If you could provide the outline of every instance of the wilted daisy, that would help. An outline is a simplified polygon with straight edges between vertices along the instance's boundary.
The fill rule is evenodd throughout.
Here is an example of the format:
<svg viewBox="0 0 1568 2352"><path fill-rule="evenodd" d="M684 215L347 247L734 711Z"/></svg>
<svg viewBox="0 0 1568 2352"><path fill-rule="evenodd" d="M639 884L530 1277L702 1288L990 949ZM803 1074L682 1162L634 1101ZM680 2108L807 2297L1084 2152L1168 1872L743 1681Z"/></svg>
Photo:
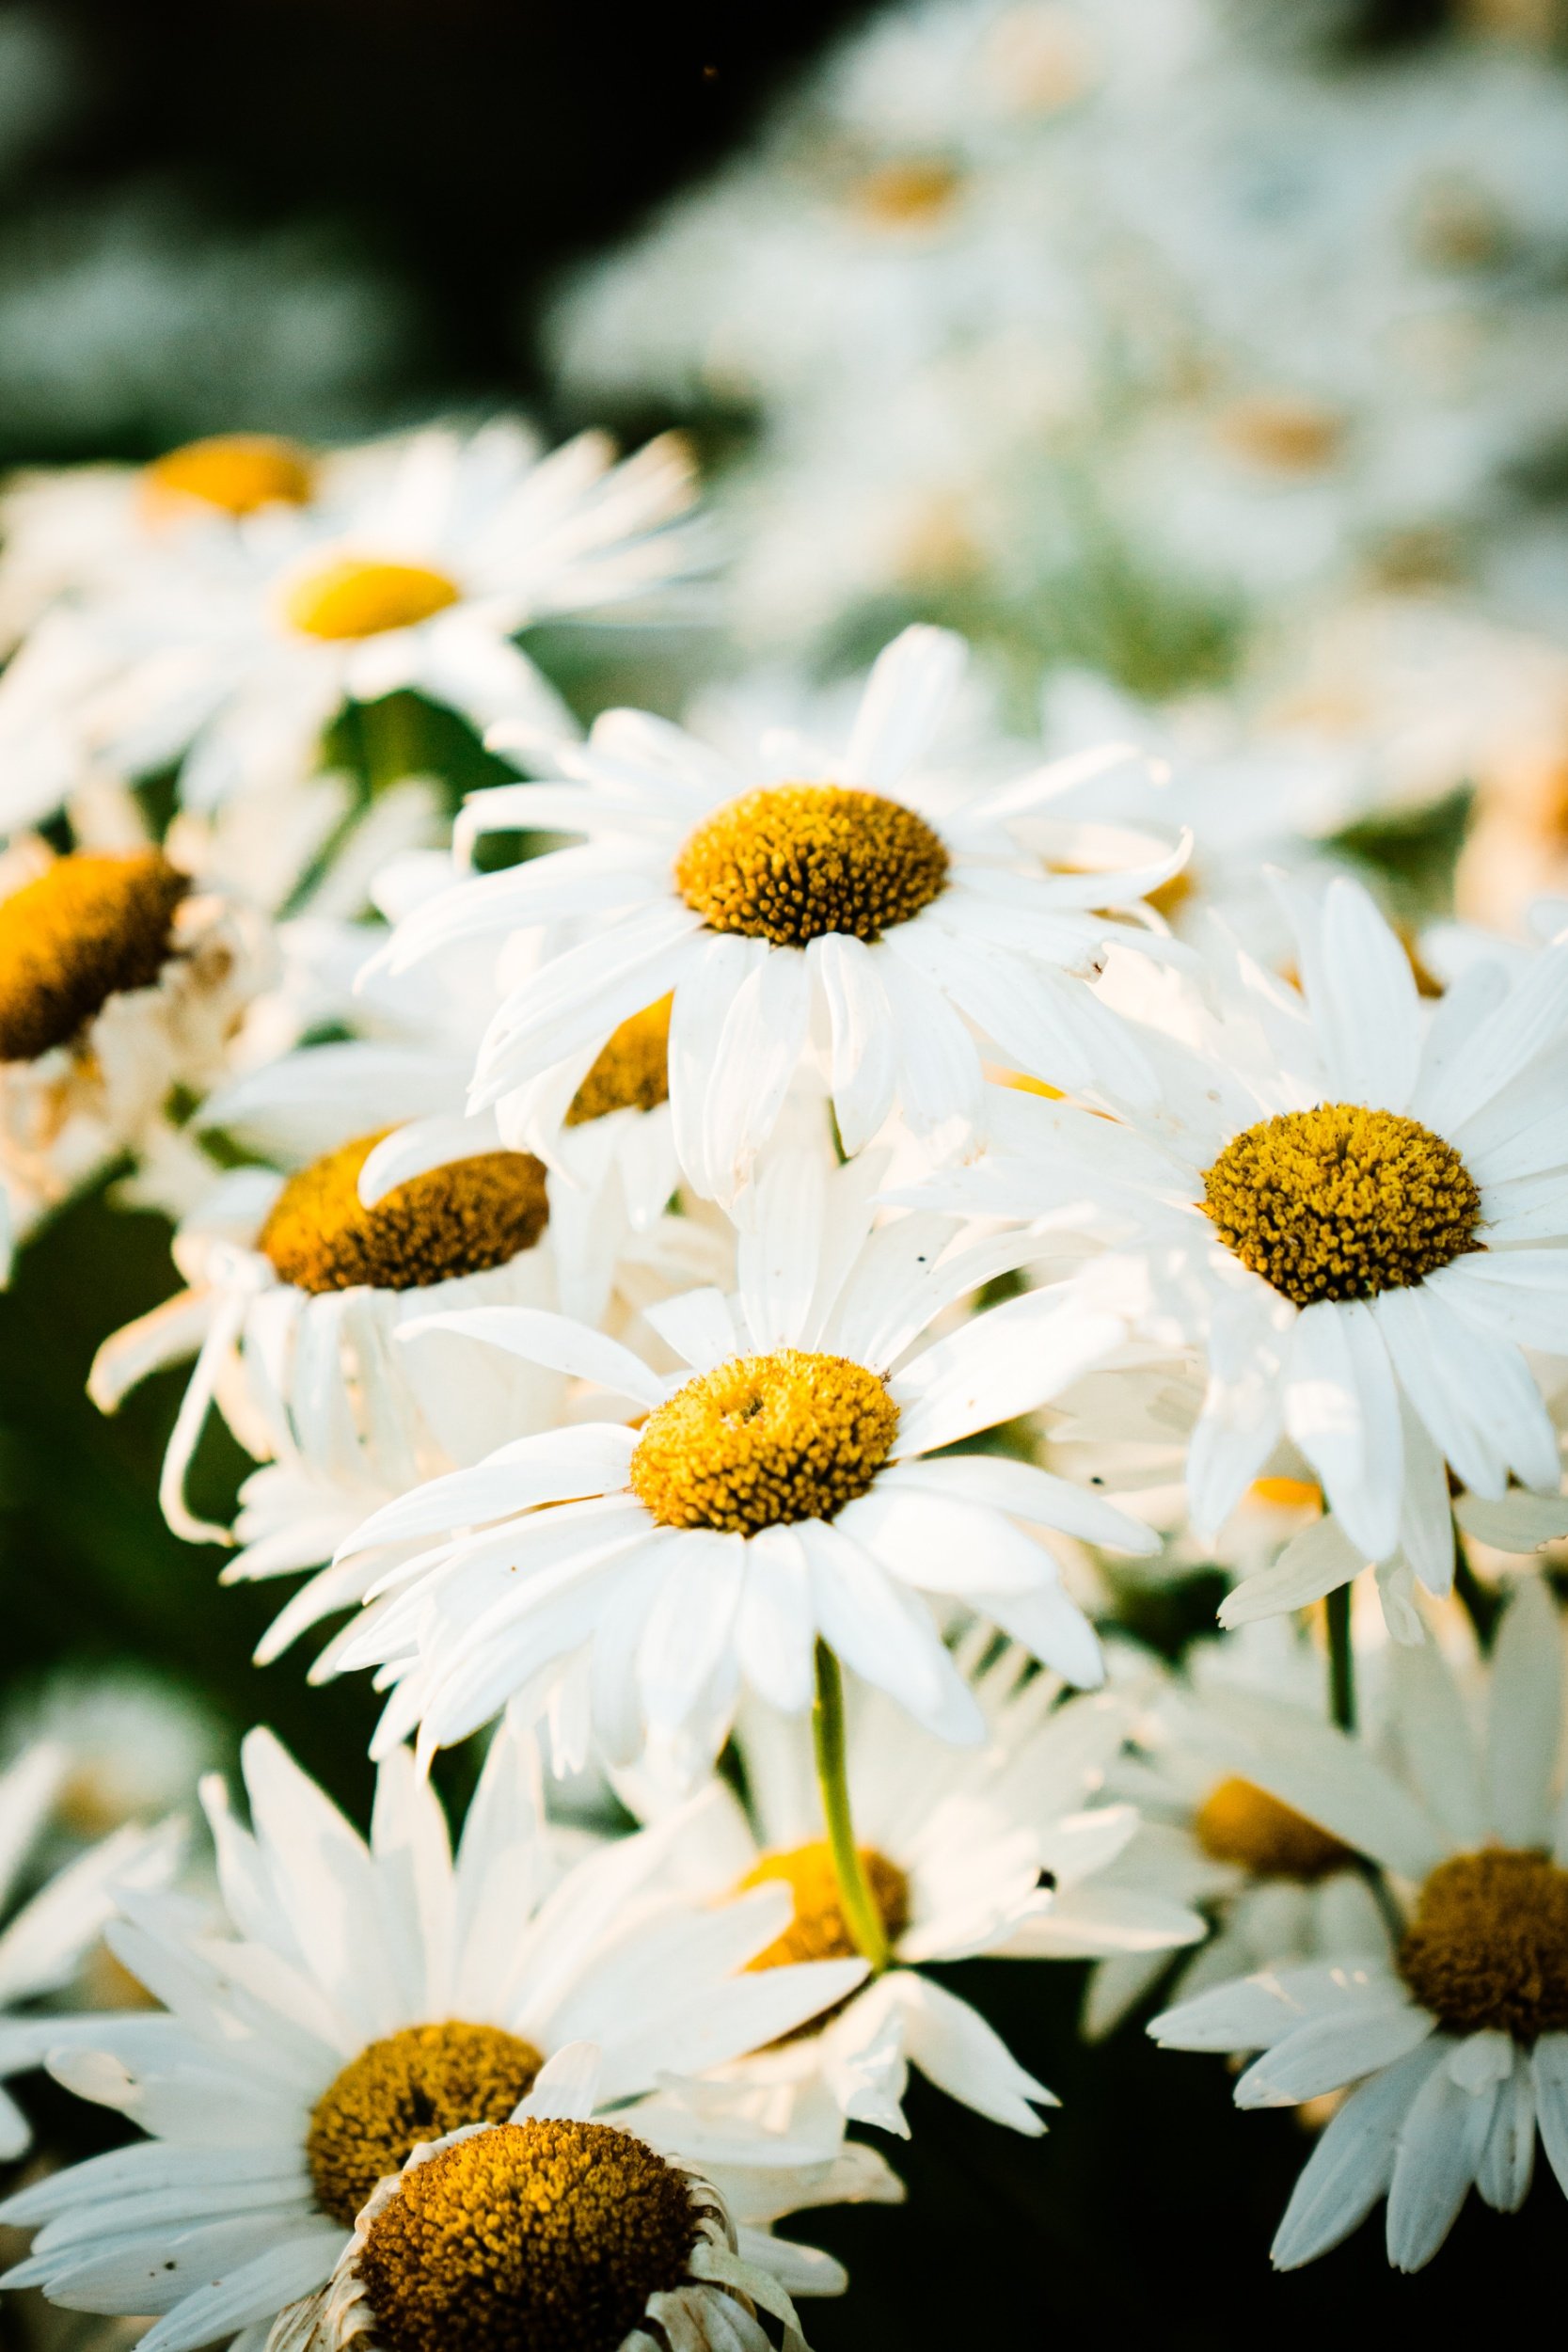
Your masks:
<svg viewBox="0 0 1568 2352"><path fill-rule="evenodd" d="M965 1144L980 1113L982 1049L1060 1086L1151 1091L1152 1076L1122 1025L1085 984L1102 966L1109 936L1159 949L1155 936L1100 910L1130 910L1181 864L1180 848L1134 871L1045 870L1021 850L1010 828L1089 767L1126 755L1114 746L1079 762L977 788L926 766L965 660L959 639L920 627L895 640L875 664L847 742L833 749L766 738L749 768L648 714L612 711L562 758L562 782L502 787L469 803L468 825L581 832L585 843L457 886L401 925L388 960L401 970L476 936L543 933L544 958L501 999L478 1057L471 1103L483 1109L547 1085L564 1099L622 1024L671 997L669 1083L676 1151L689 1182L707 1198L731 1199L772 1130L798 1064L819 1031L845 1150L861 1151L897 1105L910 1127L945 1150Z"/></svg>
<svg viewBox="0 0 1568 2352"><path fill-rule="evenodd" d="M860 1981L861 1963L760 1975L744 1969L788 1918L784 1890L759 1889L747 1910L695 1911L657 1889L661 1834L620 1839L572 1862L542 1820L528 1740L504 1730L493 1744L454 1858L437 1802L402 1753L382 1765L370 1846L265 1732L251 1733L243 1751L253 1828L231 1818L221 1783L206 1789L229 1926L216 1936L185 1907L127 1899L127 1921L109 1930L116 1955L165 2002L165 2010L58 2026L51 2064L69 2088L123 2113L150 2137L24 2189L2 2210L8 2222L40 2227L31 2256L8 2277L66 2305L157 2317L154 2352L173 2352L265 2324L330 2277L371 2195L421 2143L469 2125L506 2122L553 2055L587 2035L602 2045L595 2100L612 2106L651 2090L660 2074L698 2074L794 2028Z"/></svg>
<svg viewBox="0 0 1568 2352"><path fill-rule="evenodd" d="M545 2352L646 2352L672 2344L692 2352L806 2352L790 2293L839 2293L847 2281L839 2265L816 2249L772 2236L769 2223L804 2206L868 2197L895 2201L899 2186L865 2148L847 2147L831 2163L768 2162L766 2148L726 2150L727 2162L705 2156L691 2133L640 2107L594 2121L603 2061L594 2043L580 2041L546 2063L532 2090L506 2120L444 2135L416 2149L399 2173L378 2183L326 2287L281 2317L267 2341L268 2352L451 2352L451 2347L517 2341Z"/></svg>
<svg viewBox="0 0 1568 2352"><path fill-rule="evenodd" d="M17 2157L27 2148L31 2136L26 2117L3 2087L5 2082L39 2065L63 2027L60 2014L35 2006L70 1987L117 1906L120 1889L155 1887L166 1881L178 1861L181 1840L174 1824L154 1831L128 1822L46 1877L13 1911L9 1903L71 1778L72 1759L68 1748L41 1740L25 1751L0 1774L0 1907L7 1915L0 1929L0 2161Z"/></svg>
<svg viewBox="0 0 1568 2352"><path fill-rule="evenodd" d="M924 1731L880 1692L858 1683L851 1687L847 1773L861 1867L881 1924L882 1968L832 2016L736 2068L738 2075L794 2086L803 2097L818 2082L847 2117L907 2133L901 2104L910 2064L978 2113L1029 2135L1044 2129L1036 2108L1055 2099L1018 2063L982 2014L924 1969L978 1954L1031 1960L1169 1951L1204 1936L1205 1921L1188 1906L1126 1881L1113 1889L1103 1879L1138 1826L1133 1806L1097 1803L1130 1719L1122 1700L1105 1692L1066 1698L1057 1676L1031 1673L1026 1654L978 1627L958 1657L985 1722L984 1743L960 1756ZM803 1724L756 1705L743 1708L735 1732L748 1805L720 1782L689 1813L672 1851L672 1868L712 1899L774 1881L790 1888L795 1912L788 1929L750 1965L761 1969L812 1957L853 1957L857 1951L822 1821L822 1801Z"/></svg>
<svg viewBox="0 0 1568 2352"><path fill-rule="evenodd" d="M1207 1351L1208 1388L1185 1464L1192 1520L1200 1536L1212 1536L1286 1438L1305 1459L1360 1561L1385 1561L1401 1549L1420 1582L1445 1592L1453 1558L1448 1469L1480 1497L1500 1499L1511 1480L1555 1494L1560 1477L1558 1438L1524 1349L1562 1350L1568 1276L1568 1133L1555 1101L1568 1050L1568 948L1546 949L1515 977L1483 962L1425 1019L1405 949L1359 885L1338 879L1319 900L1290 895L1303 983L1301 993L1239 959L1225 977L1217 1012L1186 1007L1196 1046L1172 1043L1162 1063L1162 1108L1116 1124L1058 1104L1012 1097L1013 1139L990 1166L942 1176L928 1190L935 1201L996 1215L1035 1216L1087 1192L1113 1244L1085 1276L1086 1297L1114 1302L1168 1345L1196 1341Z"/></svg>
<svg viewBox="0 0 1568 2352"><path fill-rule="evenodd" d="M11 1231L18 1236L156 1127L171 1089L181 1085L203 1091L221 1073L244 1011L271 969L271 947L261 918L227 895L200 890L159 850L55 856L40 843L26 841L0 860L0 1171Z"/></svg>
<svg viewBox="0 0 1568 2352"><path fill-rule="evenodd" d="M270 509L274 529L179 542L138 568L133 582L60 616L48 677L36 677L42 653L0 683L0 742L7 750L8 783L1 805L40 814L56 803L68 757L136 776L180 762L182 798L197 807L309 771L321 733L341 707L412 688L483 727L500 719L547 739L573 728L564 707L512 638L527 625L552 614L608 607L657 585L690 564L687 543L663 528L690 503L690 467L680 445L666 438L618 467L602 437L585 434L546 456L524 428L501 420L467 436L436 427L410 437L356 494L322 511Z"/></svg>
<svg viewBox="0 0 1568 2352"><path fill-rule="evenodd" d="M1210 1991L1156 2019L1148 2029L1166 2047L1260 2053L1236 2085L1241 2106L1285 2106L1353 2087L1303 2171L1273 2247L1275 2265L1291 2268L1337 2246L1386 2195L1387 2257L1401 2270L1420 2268L1440 2248L1473 2185L1497 2211L1516 2211L1530 2189L1537 2130L1561 2189L1568 2195L1568 1843L1563 1827L1561 1772L1563 1641L1561 1621L1543 1581L1521 1581L1496 1645L1484 1726L1474 1726L1463 1692L1434 1645L1397 1652L1392 1661L1402 1775L1393 1776L1364 1747L1320 1724L1278 1748L1263 1763L1271 1794L1384 1867L1401 1892L1399 1930L1375 1955L1359 1947L1335 1963L1272 1970Z"/></svg>
<svg viewBox="0 0 1568 2352"><path fill-rule="evenodd" d="M940 1635L931 1602L959 1597L1078 1683L1098 1682L1102 1669L1094 1631L1061 1588L1053 1554L1013 1520L1141 1549L1153 1539L1095 1498L1016 1459L932 1459L938 1450L1034 1406L1118 1343L1120 1324L1042 1292L994 1309L918 1349L932 1319L1015 1257L1013 1237L964 1247L952 1221L920 1216L875 1224L870 1200L878 1171L862 1161L830 1172L819 1154L775 1156L759 1182L752 1225L739 1236L737 1295L697 1290L649 1310L647 1320L686 1368L666 1376L626 1348L562 1317L516 1310L436 1316L430 1327L579 1376L631 1401L637 1421L591 1422L504 1446L474 1470L437 1481L368 1521L343 1553L423 1538L427 1547L384 1580L391 1597L340 1663L382 1666L395 1688L380 1738L393 1740L418 1721L426 1750L467 1737L517 1692L546 1693L576 1667L606 1757L628 1763L647 1738L698 1767L717 1750L742 1682L789 1714L810 1704L817 1640L943 1738L977 1738L982 1719Z"/></svg>

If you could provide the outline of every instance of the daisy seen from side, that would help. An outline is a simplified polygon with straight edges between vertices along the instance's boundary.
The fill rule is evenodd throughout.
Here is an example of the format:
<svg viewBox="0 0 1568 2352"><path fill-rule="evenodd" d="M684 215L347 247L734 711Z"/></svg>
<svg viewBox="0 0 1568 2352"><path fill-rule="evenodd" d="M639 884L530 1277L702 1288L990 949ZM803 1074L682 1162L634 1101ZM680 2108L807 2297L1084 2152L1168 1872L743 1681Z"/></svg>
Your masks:
<svg viewBox="0 0 1568 2352"><path fill-rule="evenodd" d="M1560 1616L1544 1581L1527 1576L1515 1587L1490 1666L1483 1724L1434 1645L1397 1650L1392 1659L1401 1772L1384 1769L1364 1746L1321 1724L1261 1756L1259 1770L1270 1794L1381 1866L1395 1891L1397 1926L1379 1948L1264 1972L1212 1989L1154 2019L1148 2030L1164 2047L1259 2053L1236 2085L1238 2106L1280 2106L1348 2090L1299 2179L1273 2246L1275 2266L1292 2268L1338 2246L1386 2198L1388 2261L1402 2270L1418 2269L1439 2250L1473 2185L1496 2211L1516 2211L1530 2190L1538 2135L1560 2188L1568 2195L1568 1850L1561 1783L1563 1637Z"/></svg>
<svg viewBox="0 0 1568 2352"><path fill-rule="evenodd" d="M1033 1960L1169 1951L1204 1936L1205 1922L1192 1908L1128 1877L1113 1890L1105 1876L1138 1827L1133 1805L1102 1803L1108 1768L1126 1734L1130 1710L1112 1692L1069 1695L1057 1676L1033 1671L1027 1654L978 1624L960 1640L956 1659L985 1721L983 1742L957 1756L881 1693L856 1680L848 1691L846 1773L863 1867L881 1925L877 1973L836 2011L807 2031L739 2064L736 2075L789 2088L800 2112L824 2092L847 2117L907 2135L901 2104L911 2065L977 2113L1031 2137L1044 2129L1036 2108L1056 2101L1019 2062L975 2007L927 1972L927 1965L985 1956ZM856 1953L824 1825L820 1787L803 1725L752 1702L740 1710L735 1736L748 1802L719 1782L687 1813L671 1867L711 1899L773 1881L790 1888L795 1913L785 1934L750 1964L759 1969L803 1957ZM636 1775L620 1785L635 1800Z"/></svg>

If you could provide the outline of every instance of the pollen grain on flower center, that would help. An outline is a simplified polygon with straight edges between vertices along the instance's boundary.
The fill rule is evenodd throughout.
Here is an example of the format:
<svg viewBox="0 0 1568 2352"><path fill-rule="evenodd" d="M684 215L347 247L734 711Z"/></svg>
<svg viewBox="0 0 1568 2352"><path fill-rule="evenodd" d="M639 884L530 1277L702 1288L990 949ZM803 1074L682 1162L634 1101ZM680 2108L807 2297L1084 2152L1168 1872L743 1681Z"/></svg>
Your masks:
<svg viewBox="0 0 1568 2352"><path fill-rule="evenodd" d="M0 1061L35 1060L55 1046L65 1044L117 993L150 986L168 958L174 915L191 882L158 850L123 855L78 852L62 856L0 904Z"/></svg>
<svg viewBox="0 0 1568 2352"><path fill-rule="evenodd" d="M1454 1147L1415 1120L1387 1110L1345 1104L1327 1104L1261 1120L1234 1136L1204 1175L1204 1207L1227 1248L1295 1305L1372 1298L1388 1289L1413 1285L1478 1246L1481 1196Z"/></svg>
<svg viewBox="0 0 1568 2352"><path fill-rule="evenodd" d="M1355 1853L1334 1836L1253 1783L1240 1776L1230 1776L1218 1783L1196 1811L1193 1830L1203 1850L1216 1860L1238 1865L1259 1876L1310 1883L1355 1864Z"/></svg>
<svg viewBox="0 0 1568 2352"><path fill-rule="evenodd" d="M567 1128L588 1123L624 1107L650 1112L669 1099L668 1043L673 998L670 994L618 1025L585 1075L564 1116Z"/></svg>
<svg viewBox="0 0 1568 2352"><path fill-rule="evenodd" d="M409 2172L368 2228L357 2268L381 2340L397 2352L613 2352L641 2322L650 2296L670 2293L683 2281L702 2224L688 2178L633 2135L604 2123L538 2119L471 2135Z"/></svg>
<svg viewBox="0 0 1568 2352"><path fill-rule="evenodd" d="M1568 2032L1568 1871L1537 1851L1495 1848L1452 1856L1431 1872L1421 1886L1414 1917L1399 1949L1398 1969L1418 2003L1433 2011L1446 2029L1458 2035L1497 2028L1528 2043L1543 2034Z"/></svg>
<svg viewBox="0 0 1568 2352"><path fill-rule="evenodd" d="M532 2087L545 2059L531 2043L493 2026L451 2021L404 2028L367 2046L341 2071L313 2108L307 2138L307 2158L319 2204L327 2213L349 2228L379 2180L400 2171L414 2148L469 2123L504 2122Z"/></svg>
<svg viewBox="0 0 1568 2352"><path fill-rule="evenodd" d="M285 616L299 631L326 641L354 641L416 626L459 601L461 590L447 575L423 565L342 557L296 582L284 600Z"/></svg>
<svg viewBox="0 0 1568 2352"><path fill-rule="evenodd" d="M290 441L269 435L218 435L182 444L151 463L145 479L155 498L189 498L238 518L274 503L301 505L309 501L313 488L312 466L306 453Z"/></svg>
<svg viewBox="0 0 1568 2352"><path fill-rule="evenodd" d="M776 946L801 946L831 933L846 933L869 943L925 911L945 887L949 861L944 843L923 818L898 802L865 790L824 785L786 784L757 790L721 806L689 836L674 860L674 880L684 900L713 930L768 940Z"/></svg>
<svg viewBox="0 0 1568 2352"><path fill-rule="evenodd" d="M537 1244L549 1220L546 1170L531 1154L498 1150L445 1164L399 1184L370 1210L359 1200L358 1178L381 1134L372 1134L325 1155L288 1178L263 1224L257 1245L283 1279L307 1292L321 1293L365 1285L392 1292L420 1288L499 1266Z"/></svg>
<svg viewBox="0 0 1568 2352"><path fill-rule="evenodd" d="M868 1489L892 1451L899 1410L879 1376L850 1359L832 1355L786 1349L736 1359L693 1378L649 1416L630 1462L631 1488L660 1525L752 1534L773 1526L831 1518Z"/></svg>
<svg viewBox="0 0 1568 2352"><path fill-rule="evenodd" d="M796 1963L856 1958L860 1954L843 1913L840 1890L830 1847L824 1840L765 1854L736 1884L737 1896L762 1884L782 1882L791 1887L795 1913L790 1926L747 1964L752 1972ZM860 1859L890 1944L902 1934L909 1922L909 1883L904 1872L874 1848L860 1848Z"/></svg>

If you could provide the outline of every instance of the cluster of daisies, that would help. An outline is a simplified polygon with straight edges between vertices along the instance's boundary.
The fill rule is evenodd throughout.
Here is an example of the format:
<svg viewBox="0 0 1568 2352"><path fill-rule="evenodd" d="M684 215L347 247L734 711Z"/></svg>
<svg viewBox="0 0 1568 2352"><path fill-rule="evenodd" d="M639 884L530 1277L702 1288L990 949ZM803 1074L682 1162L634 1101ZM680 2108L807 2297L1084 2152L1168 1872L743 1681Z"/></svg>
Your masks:
<svg viewBox="0 0 1568 2352"><path fill-rule="evenodd" d="M1212 761L1086 723L1055 756L1006 733L947 630L910 626L847 687L760 680L671 717L611 707L583 731L534 657L540 620L667 611L705 559L678 444L619 460L594 436L547 453L502 421L324 453L249 436L17 485L8 503L0 605L15 650L0 680L0 1165L12 1249L89 1187L167 1214L180 1288L100 1347L90 1394L107 1413L155 1369L187 1367L160 1487L168 1525L238 1580L282 1588L262 1660L305 1647L311 1680L369 1677L381 1699L368 1837L263 1729L244 1743L244 1811L216 1776L201 1786L213 1863L182 1867L173 1828L125 1825L32 1865L71 1756L35 1742L0 1783L0 1867L29 1898L0 1935L0 2153L20 2165L0 2224L32 2238L5 2282L79 2312L151 2321L149 2352L373 2352L523 2343L559 2352L757 2352L802 2344L797 2299L844 2288L841 2267L777 2224L843 2200L895 2201L910 2071L1013 2133L1038 2135L1053 2095L933 1965L983 1954L1089 1963L1084 2025L1240 2059L1239 2106L1303 2106L1318 2133L1273 2250L1283 2266L1326 2253L1385 2199L1390 2261L1431 2259L1470 2192L1512 2211L1544 2160L1568 2192L1568 1806L1563 1796L1563 1627L1548 1549L1568 1537L1568 917L1550 900L1523 933L1392 925L1363 879L1296 834L1275 791L1276 866L1213 818ZM1138 1595L1219 1565L1222 1626L1173 1666L1125 1630ZM25 2169L30 2074L124 2119L107 2153ZM467 794L400 758L411 714L437 714L503 777ZM222 1517L200 1517L192 1471L219 1420L253 1464ZM437 1752L469 1745L473 1795L451 1824L429 1777ZM1242 768L1255 803L1281 782L1263 758Z"/></svg>

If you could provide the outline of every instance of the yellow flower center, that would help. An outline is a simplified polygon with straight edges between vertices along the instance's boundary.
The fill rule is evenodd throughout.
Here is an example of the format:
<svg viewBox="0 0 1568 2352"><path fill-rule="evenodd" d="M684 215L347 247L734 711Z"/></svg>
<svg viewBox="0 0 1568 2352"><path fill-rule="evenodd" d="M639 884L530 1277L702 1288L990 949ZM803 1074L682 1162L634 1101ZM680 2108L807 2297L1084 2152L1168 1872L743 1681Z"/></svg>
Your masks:
<svg viewBox="0 0 1568 2352"><path fill-rule="evenodd" d="M258 1245L283 1279L307 1292L322 1293L364 1285L393 1292L419 1288L499 1266L537 1244L549 1219L546 1170L531 1154L499 1151L455 1161L411 1179L367 1210L357 1191L359 1173L381 1134L355 1140L322 1157L287 1179L261 1230Z"/></svg>
<svg viewBox="0 0 1568 2352"><path fill-rule="evenodd" d="M633 2135L600 2123L549 2120L522 2122L474 2135L410 2171L368 2230L357 2267L381 2339L396 2352L613 2352L639 2324L650 2296L680 2285L699 2234L700 2214L686 2178Z"/></svg>
<svg viewBox="0 0 1568 2352"><path fill-rule="evenodd" d="M1259 1876L1313 1882L1354 1864L1354 1852L1335 1836L1248 1780L1231 1776L1217 1784L1198 1810L1194 1820L1195 1835L1206 1851L1216 1860L1238 1865Z"/></svg>
<svg viewBox="0 0 1568 2352"><path fill-rule="evenodd" d="M497 2027L451 2022L404 2028L369 2045L340 2073L313 2108L305 2151L322 2210L350 2228L379 2180L399 2172L414 2148L469 2123L503 2122L532 2087L545 2059L533 2045Z"/></svg>
<svg viewBox="0 0 1568 2352"><path fill-rule="evenodd" d="M1147 894L1147 903L1168 921L1196 898L1198 887L1198 879L1190 863Z"/></svg>
<svg viewBox="0 0 1568 2352"><path fill-rule="evenodd" d="M1219 436L1238 453L1260 467L1287 475L1313 472L1336 460L1343 445L1346 431L1341 416L1319 404L1287 395L1262 395L1236 402L1218 420Z"/></svg>
<svg viewBox="0 0 1568 2352"><path fill-rule="evenodd" d="M1543 2034L1568 2031L1568 1871L1538 1852L1501 1848L1452 1856L1426 1878L1398 1957L1399 1970L1418 2001L1434 2013L1445 2029L1460 2034L1498 2028L1528 2043Z"/></svg>
<svg viewBox="0 0 1568 2352"><path fill-rule="evenodd" d="M296 583L284 601L285 617L300 631L328 641L358 640L416 626L459 601L462 590L448 576L428 567L399 563L344 558L333 562Z"/></svg>
<svg viewBox="0 0 1568 2352"><path fill-rule="evenodd" d="M197 501L236 517L245 516L270 503L306 504L312 492L312 465L304 452L289 441L267 435L228 435L198 439L177 448L148 466L145 479L154 495L171 494Z"/></svg>
<svg viewBox="0 0 1568 2352"><path fill-rule="evenodd" d="M625 1106L649 1112L669 1099L667 1055L673 996L667 996L620 1025L604 1046L576 1093L564 1118L567 1128L588 1123Z"/></svg>
<svg viewBox="0 0 1568 2352"><path fill-rule="evenodd" d="M168 957L174 914L191 883L157 850L123 856L75 853L62 857L0 904L0 1061L32 1060L74 1037L113 994L151 985Z"/></svg>
<svg viewBox="0 0 1568 2352"><path fill-rule="evenodd" d="M660 1525L754 1534L767 1527L832 1518L847 1502L867 1492L893 1448L899 1410L879 1377L859 1364L838 1356L788 1349L736 1359L690 1380L647 1418L628 1471L633 1490Z"/></svg>
<svg viewBox="0 0 1568 2352"><path fill-rule="evenodd" d="M712 929L797 947L835 931L874 943L884 930L910 920L933 902L945 885L949 856L938 834L913 810L878 794L845 787L788 784L755 791L723 805L691 834L676 855L673 879L684 900Z"/></svg>
<svg viewBox="0 0 1568 2352"><path fill-rule="evenodd" d="M1315 1482L1279 1475L1263 1477L1254 1481L1249 1490L1251 1499L1266 1507L1280 1509L1309 1509L1316 1512L1322 1509L1322 1490Z"/></svg>
<svg viewBox="0 0 1568 2352"><path fill-rule="evenodd" d="M953 165L939 158L911 158L887 163L863 175L851 189L852 207L872 226L890 229L921 229L933 225L950 212L962 184L962 175Z"/></svg>
<svg viewBox="0 0 1568 2352"><path fill-rule="evenodd" d="M788 1929L748 1963L752 1972L800 1962L857 1958L859 1953L844 1915L831 1850L825 1840L764 1855L737 1883L736 1895L762 1884L782 1882L791 1887L795 1914ZM873 1848L861 1848L859 1856L891 1945L904 1931L909 1920L909 1886L904 1871ZM814 2031L821 2020L814 2020L808 2029Z"/></svg>
<svg viewBox="0 0 1568 2352"><path fill-rule="evenodd" d="M1362 1299L1415 1283L1475 1248L1481 1205L1479 1190L1453 1147L1415 1120L1382 1109L1338 1104L1272 1117L1234 1136L1204 1176L1205 1208L1224 1243L1241 1261L1301 1308L1321 1300Z"/></svg>

